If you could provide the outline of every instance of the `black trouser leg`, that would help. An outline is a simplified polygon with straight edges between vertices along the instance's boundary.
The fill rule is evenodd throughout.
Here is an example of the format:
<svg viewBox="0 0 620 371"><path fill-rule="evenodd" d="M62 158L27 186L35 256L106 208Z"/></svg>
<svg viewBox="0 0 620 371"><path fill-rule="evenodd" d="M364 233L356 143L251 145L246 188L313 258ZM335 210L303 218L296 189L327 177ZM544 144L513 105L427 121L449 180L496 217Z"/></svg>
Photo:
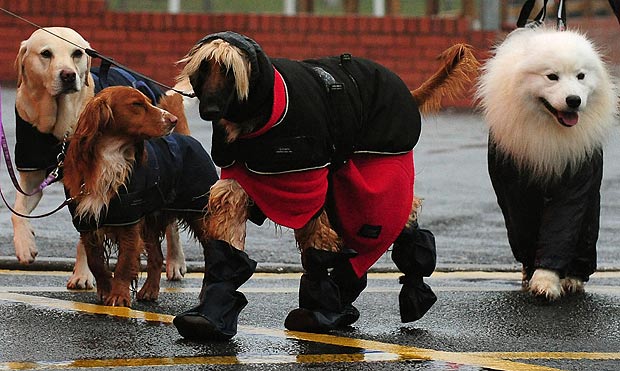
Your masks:
<svg viewBox="0 0 620 371"><path fill-rule="evenodd" d="M410 322L420 319L430 309L437 299L430 287L422 279L431 275L436 265L436 252L434 236L430 231L419 229L417 224L404 229L393 244L392 259L404 275L399 278L402 286L399 296L400 313L402 322Z"/></svg>
<svg viewBox="0 0 620 371"><path fill-rule="evenodd" d="M206 340L228 340L236 334L238 317L242 309L248 304L244 295L236 290L253 275L256 267L256 262L249 258L245 252L236 249L224 241L215 240L210 242L204 247L205 263L205 271L199 305L175 317L173 322L182 336L189 339Z"/></svg>

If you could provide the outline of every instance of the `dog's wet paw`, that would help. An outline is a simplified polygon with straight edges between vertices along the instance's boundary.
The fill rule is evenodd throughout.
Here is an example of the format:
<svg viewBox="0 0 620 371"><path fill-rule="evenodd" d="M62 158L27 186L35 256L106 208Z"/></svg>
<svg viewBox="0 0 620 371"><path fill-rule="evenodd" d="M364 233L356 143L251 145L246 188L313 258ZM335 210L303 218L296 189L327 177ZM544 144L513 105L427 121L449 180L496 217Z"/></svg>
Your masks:
<svg viewBox="0 0 620 371"><path fill-rule="evenodd" d="M80 272L76 269L70 277L67 283L67 289L80 290L89 290L95 288L95 279L89 269L87 272Z"/></svg>
<svg viewBox="0 0 620 371"><path fill-rule="evenodd" d="M583 280L580 279L575 277L567 277L561 280L561 285L565 293L570 294L581 293L585 291L584 284Z"/></svg>
<svg viewBox="0 0 620 371"><path fill-rule="evenodd" d="M550 301L556 300L563 295L563 288L560 282L559 276L555 271L544 269L537 269L534 273L529 281L529 292L538 297L543 297Z"/></svg>
<svg viewBox="0 0 620 371"><path fill-rule="evenodd" d="M14 239L15 253L19 263L25 265L30 264L34 262L38 254L38 250L36 246L35 240L35 236L34 232L32 228L26 227L16 227L14 231Z"/></svg>
<svg viewBox="0 0 620 371"><path fill-rule="evenodd" d="M182 263L176 262L167 262L166 267L166 277L168 281L178 281L182 279L187 271L186 265L183 259Z"/></svg>
<svg viewBox="0 0 620 371"><path fill-rule="evenodd" d="M159 286L154 284L148 284L146 281L145 283L137 294L136 298L140 301L155 301L158 299L159 291Z"/></svg>
<svg viewBox="0 0 620 371"><path fill-rule="evenodd" d="M103 304L107 306L126 307L130 307L131 305L131 299L129 294L111 294L103 300Z"/></svg>

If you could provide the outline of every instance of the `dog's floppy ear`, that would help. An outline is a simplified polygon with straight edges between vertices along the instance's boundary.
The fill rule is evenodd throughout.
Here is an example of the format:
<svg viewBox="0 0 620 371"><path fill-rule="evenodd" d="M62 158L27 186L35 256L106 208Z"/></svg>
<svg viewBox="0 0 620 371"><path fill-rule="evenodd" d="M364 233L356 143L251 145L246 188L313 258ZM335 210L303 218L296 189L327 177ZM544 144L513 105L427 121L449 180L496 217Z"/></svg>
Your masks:
<svg viewBox="0 0 620 371"><path fill-rule="evenodd" d="M105 98L101 97L95 97L88 103L78 120L74 135L78 138L94 138L104 129L110 126L114 120L112 111Z"/></svg>
<svg viewBox="0 0 620 371"><path fill-rule="evenodd" d="M244 53L250 64L251 70L250 80L252 81L258 79L261 74L269 74L270 70L270 66L263 63L258 57L267 58L259 44L250 38L232 31L226 31L222 32L211 34L204 37L196 43L197 48L215 39L221 39L238 48Z"/></svg>
<svg viewBox="0 0 620 371"><path fill-rule="evenodd" d="M100 130L108 125L113 121L112 112L105 99L101 97L94 97L86 106L78 120L76 129L70 141L65 160L65 177L64 182L69 191L71 196L74 197L79 194L82 181L87 174L91 174L94 169L85 167L91 165L95 152L95 144L100 136Z"/></svg>
<svg viewBox="0 0 620 371"><path fill-rule="evenodd" d="M25 40L23 41L22 41L16 58L14 64L15 69L17 73L17 88L19 88L23 80L23 72L24 68L23 64L25 55L27 50L27 41Z"/></svg>

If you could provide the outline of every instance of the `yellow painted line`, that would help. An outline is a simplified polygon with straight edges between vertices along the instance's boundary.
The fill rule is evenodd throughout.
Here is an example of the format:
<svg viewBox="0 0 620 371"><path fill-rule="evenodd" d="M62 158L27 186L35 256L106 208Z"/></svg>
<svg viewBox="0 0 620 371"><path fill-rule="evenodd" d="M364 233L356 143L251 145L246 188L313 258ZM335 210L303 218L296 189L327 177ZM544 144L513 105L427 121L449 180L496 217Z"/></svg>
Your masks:
<svg viewBox="0 0 620 371"><path fill-rule="evenodd" d="M45 297L41 297L15 293L8 292L0 293L0 300L29 304L32 305L71 311L87 312L87 313L108 315L125 318L141 319L150 322L157 322L171 324L174 317L173 315L161 314L150 312L139 311L124 307L118 307L106 306L77 302L63 300Z"/></svg>
<svg viewBox="0 0 620 371"><path fill-rule="evenodd" d="M399 355L405 359L416 359L432 361L438 361L473 366L489 368L493 370L512 371L558 371L558 369L549 367L530 364L519 363L494 357L488 357L483 354L478 354L441 351L380 342L369 340L342 337L326 334L315 334L282 330L262 329L248 328L244 327L242 331L247 332L259 331L263 335L267 334L274 336L292 338L312 342L317 342L332 345L365 349L370 349L387 353L394 353Z"/></svg>
<svg viewBox="0 0 620 371"><path fill-rule="evenodd" d="M364 349L368 351L397 355L397 360L416 360L439 361L489 368L494 370L515 371L558 371L550 367L519 363L484 354L451 352L420 348L360 339L351 338L325 334L316 334L247 326L239 326L239 331L246 334L275 337L286 339L294 339L346 347ZM139 311L126 308L104 306L14 293L0 293L0 300L24 303L32 305L58 309L116 316L170 324L175 316L170 315ZM57 367L71 367L64 363L35 363L39 365L45 365ZM98 362L121 362L124 360L103 360ZM124 362L132 362L136 359L131 359ZM6 368L10 370L19 368ZM174 360L178 358L170 358ZM148 362L147 358L144 362Z"/></svg>
<svg viewBox="0 0 620 371"><path fill-rule="evenodd" d="M470 354L477 354L492 357L515 360L516 359L524 360L529 359L551 359L584 360L620 360L620 353L606 352L474 352Z"/></svg>
<svg viewBox="0 0 620 371"><path fill-rule="evenodd" d="M328 354L306 355L251 355L223 356L183 357L167 358L148 358L114 359L97 360L93 359L51 362L10 362L0 363L0 370L40 370L86 368L114 368L156 366L217 365L239 365L262 364L284 364L303 363L307 364L314 363L318 364L338 362L343 363L376 362L391 362L403 360L398 356L393 354L377 353L355 353L353 354Z"/></svg>

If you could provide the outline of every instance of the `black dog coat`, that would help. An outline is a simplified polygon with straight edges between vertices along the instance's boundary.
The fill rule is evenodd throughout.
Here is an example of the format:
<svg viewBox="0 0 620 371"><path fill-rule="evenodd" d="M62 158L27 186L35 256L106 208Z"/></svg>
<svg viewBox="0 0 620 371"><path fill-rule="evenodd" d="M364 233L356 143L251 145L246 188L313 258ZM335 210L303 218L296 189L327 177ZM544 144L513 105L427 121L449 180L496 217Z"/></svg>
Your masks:
<svg viewBox="0 0 620 371"><path fill-rule="evenodd" d="M103 212L97 225L93 218L81 219L75 215L76 203L69 203L69 209L73 217L73 224L79 232L95 230L103 226L114 226L131 225L137 223L143 216L161 209L176 210L187 212L203 212L207 205L210 187L218 180L218 175L209 155L198 141L192 137L176 134L172 134L166 137L151 139L143 142L147 158L143 164L136 164L129 178L125 184L127 188L120 188L117 196L112 199L107 210Z"/></svg>
<svg viewBox="0 0 620 371"><path fill-rule="evenodd" d="M222 167L222 178L232 178L238 181L265 215L277 223L292 228L301 228L325 206L330 213L330 219L348 247L360 253L350 261L360 277L390 246L404 227L411 210L414 174L412 150L420 136L421 122L419 110L404 82L390 70L372 61L347 55L299 62L283 59L269 59L253 40L232 32L223 32L205 37L200 43L221 38L246 52L251 65L249 100L240 102L235 96L224 114L225 119L238 123L257 116L266 105L272 108L271 117L263 126L231 143L226 143L224 130L218 124L213 127L212 155L216 164Z"/></svg>
<svg viewBox="0 0 620 371"><path fill-rule="evenodd" d="M514 257L522 263L529 279L538 267L557 271L562 278L568 275L586 281L596 268L596 246L599 228L600 200L600 188L602 179L603 159L602 149L595 151L590 159L580 164L578 169L567 169L560 178L541 184L535 181L531 175L519 169L509 156L501 152L489 138L488 169L497 200L504 216L509 241Z"/></svg>

